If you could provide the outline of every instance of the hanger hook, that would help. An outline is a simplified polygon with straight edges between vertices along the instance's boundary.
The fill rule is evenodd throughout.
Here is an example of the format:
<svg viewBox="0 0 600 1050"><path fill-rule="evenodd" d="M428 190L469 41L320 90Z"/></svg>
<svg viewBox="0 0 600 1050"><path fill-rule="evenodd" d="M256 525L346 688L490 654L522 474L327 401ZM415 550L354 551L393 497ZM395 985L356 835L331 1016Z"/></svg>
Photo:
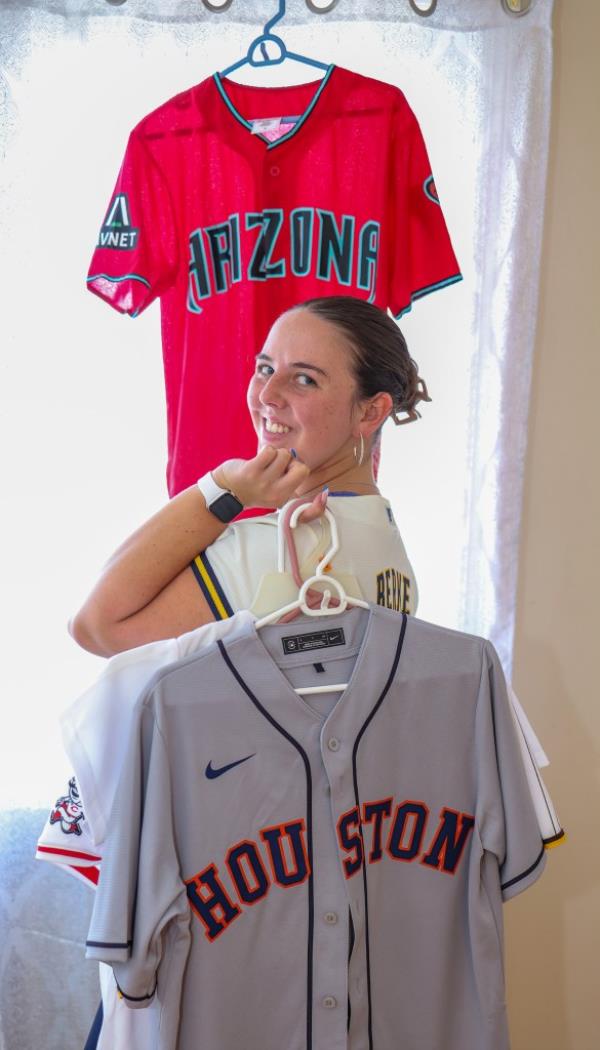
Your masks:
<svg viewBox="0 0 600 1050"><path fill-rule="evenodd" d="M332 560L336 553L340 550L340 546L337 525L335 518L329 509L325 508L323 516L329 524L331 539L329 547L316 567L316 573L319 577L323 574L326 567ZM304 508L301 504L295 508L291 515L289 520L290 528L294 529L297 525L299 516Z"/></svg>
<svg viewBox="0 0 600 1050"><path fill-rule="evenodd" d="M277 14L273 18L268 21L264 27L263 34L264 32L264 37L269 37L271 30L275 24L284 18L286 11L286 0L279 0L279 9Z"/></svg>
<svg viewBox="0 0 600 1050"><path fill-rule="evenodd" d="M318 573L304 582L300 590L298 598L300 605L301 612L308 616L338 615L346 609L348 602L347 596L341 584L332 577L322 575ZM320 604L317 608L311 608L306 601L308 592L316 583L323 583L327 585L323 593L323 597ZM337 592L339 604L335 606L330 605L332 589Z"/></svg>

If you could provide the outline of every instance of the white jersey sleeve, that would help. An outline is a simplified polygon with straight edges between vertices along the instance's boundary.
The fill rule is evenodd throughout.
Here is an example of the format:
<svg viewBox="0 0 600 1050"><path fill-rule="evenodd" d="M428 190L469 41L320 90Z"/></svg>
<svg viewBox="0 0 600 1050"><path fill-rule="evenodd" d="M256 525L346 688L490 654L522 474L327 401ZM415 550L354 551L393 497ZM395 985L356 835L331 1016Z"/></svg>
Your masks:
<svg viewBox="0 0 600 1050"><path fill-rule="evenodd" d="M514 713L522 733L525 739L537 766L541 769L549 765L549 760L515 692L510 683L508 686L509 696Z"/></svg>
<svg viewBox="0 0 600 1050"><path fill-rule="evenodd" d="M74 772L65 791L56 799L37 844L36 858L64 867L70 873L92 885L97 885L103 843L120 776L134 708L137 699L157 671L240 629L253 615L245 612L235 619L212 623L176 638L155 642L117 655L110 660L96 682L65 710L61 718L63 743Z"/></svg>
<svg viewBox="0 0 600 1050"><path fill-rule="evenodd" d="M338 494L329 497L328 506L335 518L339 536L340 548L328 569L343 585L349 594L398 611L416 614L418 593L415 575L388 501L378 495L362 496ZM273 604L271 587L268 598L263 590L267 579L277 575L277 595L282 604L295 599L298 590L290 573L277 574L277 535L278 515L274 513L233 523L206 551L198 555L191 566L201 589L216 619L222 619L242 609L250 608L259 616L277 607L278 601ZM294 531L300 569L303 580L311 576L330 545L329 525L323 519L312 523L299 525Z"/></svg>
<svg viewBox="0 0 600 1050"><path fill-rule="evenodd" d="M564 833L551 798L540 773L540 766L549 764L536 736L510 684L507 687L509 703L518 740L524 767L541 834L546 848L550 848L564 839Z"/></svg>
<svg viewBox="0 0 600 1050"><path fill-rule="evenodd" d="M95 1050L160 1050L160 1024L161 1004L158 998L152 1000L147 1009L137 1011L129 1009L119 994L112 969L108 964L99 962L99 972L103 1015L101 1028Z"/></svg>
<svg viewBox="0 0 600 1050"><path fill-rule="evenodd" d="M37 843L35 858L54 864L93 887L97 886L101 856L93 840L83 807L77 783L76 777L72 775L64 792L56 800L50 811Z"/></svg>

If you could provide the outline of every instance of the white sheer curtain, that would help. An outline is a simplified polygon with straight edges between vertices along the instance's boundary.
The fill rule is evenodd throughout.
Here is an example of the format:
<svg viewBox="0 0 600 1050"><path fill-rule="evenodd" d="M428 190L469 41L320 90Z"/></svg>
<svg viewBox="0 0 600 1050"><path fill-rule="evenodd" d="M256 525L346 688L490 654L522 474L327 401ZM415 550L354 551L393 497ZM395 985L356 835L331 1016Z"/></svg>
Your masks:
<svg viewBox="0 0 600 1050"><path fill-rule="evenodd" d="M83 289L87 263L132 124L168 97L242 56L258 28L278 10L275 2L236 0L225 14L209 14L198 0L132 0L115 7L102 0L32 0L4 4L0 12L1 144L0 240L2 433L4 713L0 805L47 804L62 775L56 713L96 675L100 661L77 650L66 634L65 622L90 586L109 551L164 499L165 432L158 307L133 322L113 313ZM385 433L381 485L392 500L421 585L420 616L492 637L510 670L523 466L540 254L550 99L552 0L537 0L521 19L506 14L498 0L440 0L434 16L420 19L405 0L373 3L341 0L331 14L317 16L296 0L277 29L291 48L396 84L404 90L424 129L439 192L465 280L416 304L401 324L434 398L419 424ZM260 74L262 83L312 79L307 67L290 63Z"/></svg>

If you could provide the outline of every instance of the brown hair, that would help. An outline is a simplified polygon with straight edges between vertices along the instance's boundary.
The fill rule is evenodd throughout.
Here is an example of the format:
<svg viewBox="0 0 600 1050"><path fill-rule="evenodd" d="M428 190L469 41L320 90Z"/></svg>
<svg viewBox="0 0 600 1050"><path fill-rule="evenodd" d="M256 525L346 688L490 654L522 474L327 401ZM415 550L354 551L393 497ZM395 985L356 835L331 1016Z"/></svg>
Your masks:
<svg viewBox="0 0 600 1050"><path fill-rule="evenodd" d="M416 407L421 401L431 401L424 380L418 375L418 366L410 356L404 336L395 322L385 311L364 300L351 296L331 296L311 299L296 305L292 310L305 309L335 325L349 343L353 353L353 369L360 399L373 397L380 392L390 393L393 403L391 417L396 425L408 423L421 417Z"/></svg>

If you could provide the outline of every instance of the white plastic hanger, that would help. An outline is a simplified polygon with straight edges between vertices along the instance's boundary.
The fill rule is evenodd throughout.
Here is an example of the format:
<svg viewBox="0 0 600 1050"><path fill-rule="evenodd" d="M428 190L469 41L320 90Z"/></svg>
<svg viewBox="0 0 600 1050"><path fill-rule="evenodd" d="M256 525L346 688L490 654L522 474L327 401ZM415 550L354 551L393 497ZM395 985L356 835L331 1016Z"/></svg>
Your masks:
<svg viewBox="0 0 600 1050"><path fill-rule="evenodd" d="M340 548L337 526L334 515L327 507L324 514L329 524L331 535L331 544L316 568L316 573L302 584L297 599L259 619L254 623L257 630L280 619L284 615L297 609L306 615L314 618L341 614L348 606L369 609L369 604L363 600L347 595L339 581L324 572L325 568ZM295 692L301 695L344 691L349 683L336 683L327 685L295 688ZM320 605L315 608L309 607L306 600L308 590L318 583L326 585ZM278 571L284 571L285 561L285 537L281 524L278 529ZM304 507L310 505L310 501L295 508L290 518L290 527L295 528ZM335 606L330 605L332 594L331 588L336 591L339 604Z"/></svg>
<svg viewBox="0 0 600 1050"><path fill-rule="evenodd" d="M327 522L320 518L305 527L307 533L315 537L315 547L307 554L301 565L295 545L285 524L289 519L297 506L305 505L307 499L295 497L279 510L277 522L277 560L270 571L262 574L249 610L259 619L297 599L304 575L313 575L315 563L323 558L324 543L331 544L331 531ZM337 581L341 584L347 595L362 597L362 591L359 582L354 574L347 572L336 572Z"/></svg>

